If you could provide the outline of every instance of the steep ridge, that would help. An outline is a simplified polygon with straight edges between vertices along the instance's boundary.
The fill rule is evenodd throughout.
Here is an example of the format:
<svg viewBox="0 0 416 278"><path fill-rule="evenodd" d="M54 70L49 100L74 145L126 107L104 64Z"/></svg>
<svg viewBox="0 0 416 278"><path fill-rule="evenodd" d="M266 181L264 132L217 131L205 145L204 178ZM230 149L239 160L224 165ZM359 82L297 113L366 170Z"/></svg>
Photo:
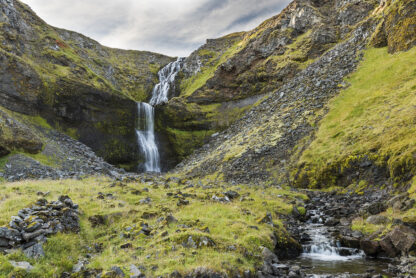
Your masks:
<svg viewBox="0 0 416 278"><path fill-rule="evenodd" d="M140 158L135 131L137 115L136 101L143 101L149 98L153 87L158 82L157 73L159 69L174 59L155 53L113 49L102 46L95 41L77 33L52 27L39 18L29 7L17 0L1 0L0 5L0 91L1 95L0 104L10 110L32 116L41 115L54 127L68 134L93 148L95 152L113 164L136 165Z"/></svg>
<svg viewBox="0 0 416 278"><path fill-rule="evenodd" d="M165 130L175 150L181 158L191 153L195 147L201 146L207 137L226 128L238 119L261 98L270 93L275 92L325 52L339 42L344 40L355 24L362 20L378 5L378 1L294 1L278 15L268 20L250 32L232 34L216 40L208 40L206 44L185 59L183 72L177 82L180 89L178 97L171 99L164 110L163 117L167 126Z"/></svg>
<svg viewBox="0 0 416 278"><path fill-rule="evenodd" d="M299 184L304 186L316 184L303 180L297 173L299 157L309 145L320 123L328 111L328 101L349 85L344 79L354 71L362 58L362 51L369 45L388 46L391 51L395 49L409 49L414 42L413 29L408 22L414 19L414 1L382 1L376 6L374 2L356 1L325 1L325 5L330 5L333 9L328 11L337 23L335 33L339 34L338 43L268 96L228 129L211 138L207 144L178 166L177 171L184 171L195 177L208 176L214 179L246 183L269 182L280 184ZM322 180L329 175L323 175L316 186L337 185L334 179ZM310 21L314 14L297 11L305 17ZM339 166L334 166L332 171L337 172ZM388 23L392 18L396 18L394 23ZM396 19L401 14L401 20Z"/></svg>

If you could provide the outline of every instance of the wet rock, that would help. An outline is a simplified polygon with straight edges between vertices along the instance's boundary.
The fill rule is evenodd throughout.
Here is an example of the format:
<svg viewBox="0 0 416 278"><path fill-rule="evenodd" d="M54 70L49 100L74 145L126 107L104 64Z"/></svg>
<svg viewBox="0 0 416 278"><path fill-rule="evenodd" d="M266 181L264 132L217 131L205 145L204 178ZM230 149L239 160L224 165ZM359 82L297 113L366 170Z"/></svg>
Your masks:
<svg viewBox="0 0 416 278"><path fill-rule="evenodd" d="M360 243L360 248L364 251L367 256L377 256L377 255L380 250L380 246L379 242L372 240L361 240Z"/></svg>

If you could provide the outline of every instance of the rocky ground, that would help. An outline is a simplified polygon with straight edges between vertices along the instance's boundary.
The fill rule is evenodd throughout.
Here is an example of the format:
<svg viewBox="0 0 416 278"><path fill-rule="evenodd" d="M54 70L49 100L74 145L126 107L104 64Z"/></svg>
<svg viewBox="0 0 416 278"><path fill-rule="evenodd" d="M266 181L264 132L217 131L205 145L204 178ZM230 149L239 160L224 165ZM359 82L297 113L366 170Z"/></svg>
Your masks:
<svg viewBox="0 0 416 278"><path fill-rule="evenodd" d="M136 174L127 174L125 170L113 166L106 162L95 154L89 147L80 142L75 140L68 136L54 130L42 129L42 134L45 135L45 146L40 154L46 158L48 163L41 163L34 158L21 153L12 154L3 159L4 168L0 170L0 177L8 181L16 181L28 179L53 179L80 178L89 175L107 175L114 178L120 178L124 175L125 177L132 176Z"/></svg>

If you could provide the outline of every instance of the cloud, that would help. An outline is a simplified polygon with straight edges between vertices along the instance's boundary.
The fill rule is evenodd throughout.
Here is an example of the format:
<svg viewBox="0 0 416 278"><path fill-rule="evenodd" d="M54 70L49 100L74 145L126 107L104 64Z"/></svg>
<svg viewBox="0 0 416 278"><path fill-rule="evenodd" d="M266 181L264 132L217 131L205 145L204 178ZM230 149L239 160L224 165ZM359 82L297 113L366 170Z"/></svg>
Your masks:
<svg viewBox="0 0 416 278"><path fill-rule="evenodd" d="M186 56L205 42L206 38L215 38L232 32L249 30L254 28L267 18L278 14L291 0L116 0L61 0L57 1L45 0L22 0L27 4L41 17L51 25L79 32L92 38L107 46L129 49L148 50L174 56Z"/></svg>

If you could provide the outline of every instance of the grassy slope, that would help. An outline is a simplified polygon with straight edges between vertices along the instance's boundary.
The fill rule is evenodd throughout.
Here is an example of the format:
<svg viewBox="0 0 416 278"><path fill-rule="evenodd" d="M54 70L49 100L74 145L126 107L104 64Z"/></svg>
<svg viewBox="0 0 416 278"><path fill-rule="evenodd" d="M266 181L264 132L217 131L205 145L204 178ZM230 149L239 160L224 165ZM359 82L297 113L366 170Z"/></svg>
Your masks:
<svg viewBox="0 0 416 278"><path fill-rule="evenodd" d="M19 209L26 207L39 198L35 193L49 191L48 200L53 200L62 194L68 195L79 205L82 212L81 219L81 233L77 235L60 234L52 237L45 246L46 257L37 261L29 260L36 267L31 273L23 277L54 277L63 271L70 271L79 258L88 253L93 253L89 267L107 270L114 265L121 266L128 274L128 267L131 263L147 267L146 275L153 276L169 273L175 270L186 272L202 265L218 271L230 271L251 269L260 262L261 245L273 249L272 233L285 234L277 215L291 213L293 203L302 204L306 196L282 189L241 187L237 186L225 189L220 184L210 189L205 189L193 182L196 187L185 189L185 186L170 181L167 189L164 184L157 186L139 183L119 184L114 187L110 187L111 181L101 178L90 178L79 181L75 180L53 181L30 181L0 184L0 226L7 225L11 216L16 215ZM8 277L17 271L11 267L7 260L28 260L20 253L9 255L0 255L0 277ZM246 197L244 201L236 200L227 204L218 203L211 200L213 193L220 197L222 192L231 189L238 191L240 195ZM202 235L215 241L215 246L195 249L184 248L182 244L191 235L196 242ZM109 216L108 224L93 229L87 218L97 214ZM180 191L194 196L186 198L191 202L186 206L177 206L177 198L167 196L168 192L176 193ZM260 224L258 220L265 216L267 212L272 212L274 221L281 228L275 229L267 224ZM141 223L148 223L154 228L150 236L136 235ZM168 225L165 221L157 222L157 218L171 214L180 222ZM87 246L92 248L95 243L103 245L103 250L100 254L88 251ZM105 195L111 193L115 198L97 199L99 191ZM149 197L153 200L150 205L141 205L139 200ZM155 213L155 217L147 220L142 218L144 212ZM126 243L131 243L133 248L123 249L119 247ZM179 224L186 224L189 228L180 227ZM232 245L237 248L233 251L228 248ZM205 228L209 229L209 233L203 232ZM159 268L151 270L155 264ZM259 230L248 227L257 226ZM130 232L126 227L133 227ZM144 191L145 186L150 192Z"/></svg>
<svg viewBox="0 0 416 278"><path fill-rule="evenodd" d="M362 157L366 155L379 164L386 164L392 177L398 177L410 171L415 175L416 163L416 142L414 138L416 130L416 47L409 51L389 55L386 48L377 49L373 48L365 51L364 61L356 72L347 80L351 85L329 104L330 111L321 122L315 139L301 157L300 164L306 164L309 172L307 173L311 179L311 186L316 186L316 180L325 168L335 165L341 165L341 167L348 167L348 160Z"/></svg>

